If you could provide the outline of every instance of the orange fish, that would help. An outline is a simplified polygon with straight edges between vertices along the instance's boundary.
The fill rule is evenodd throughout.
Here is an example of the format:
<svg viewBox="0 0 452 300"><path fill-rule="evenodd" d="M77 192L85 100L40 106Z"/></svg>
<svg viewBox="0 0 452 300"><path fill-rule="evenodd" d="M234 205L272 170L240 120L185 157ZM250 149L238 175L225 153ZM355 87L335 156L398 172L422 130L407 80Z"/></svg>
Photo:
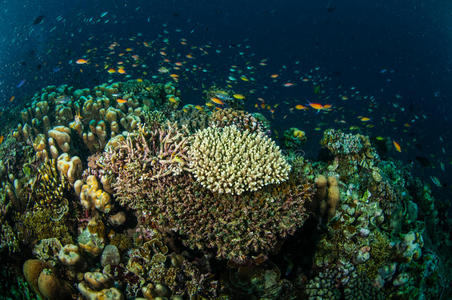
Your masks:
<svg viewBox="0 0 452 300"><path fill-rule="evenodd" d="M165 53L167 52L162 51L160 51L160 54L164 56L168 55Z"/></svg>
<svg viewBox="0 0 452 300"><path fill-rule="evenodd" d="M10 102L14 101L15 97L16 96L11 96L9 100Z"/></svg>
<svg viewBox="0 0 452 300"><path fill-rule="evenodd" d="M284 83L283 86L286 87L291 87L295 85L294 83L288 82L286 83Z"/></svg>
<svg viewBox="0 0 452 300"><path fill-rule="evenodd" d="M276 74L273 74L269 76L272 78L276 78L280 75Z"/></svg>
<svg viewBox="0 0 452 300"><path fill-rule="evenodd" d="M295 106L295 109L300 110L306 110L309 108L303 105L299 104Z"/></svg>
<svg viewBox="0 0 452 300"><path fill-rule="evenodd" d="M116 73L116 70L112 68L111 68L106 71L110 74Z"/></svg>
<svg viewBox="0 0 452 300"><path fill-rule="evenodd" d="M118 103L122 104L127 102L127 100L125 99L120 98L116 99L117 102Z"/></svg>
<svg viewBox="0 0 452 300"><path fill-rule="evenodd" d="M327 104L323 105L324 110L325 109L329 109L332 108L332 105L330 104Z"/></svg>
<svg viewBox="0 0 452 300"><path fill-rule="evenodd" d="M116 71L120 74L124 74L127 72L122 68L120 68Z"/></svg>
<svg viewBox="0 0 452 300"><path fill-rule="evenodd" d="M170 74L170 78L171 77L175 79L176 79L180 76L177 74Z"/></svg>
<svg viewBox="0 0 452 300"><path fill-rule="evenodd" d="M313 108L313 109L320 110L324 109L324 106L322 104L316 103L309 103L309 106Z"/></svg>
<svg viewBox="0 0 452 300"><path fill-rule="evenodd" d="M84 59L78 59L77 61L76 59L76 64L87 64L88 62L88 60Z"/></svg>
<svg viewBox="0 0 452 300"><path fill-rule="evenodd" d="M218 98L216 97L211 97L210 100L215 103L220 105L224 105L224 102Z"/></svg>
<svg viewBox="0 0 452 300"><path fill-rule="evenodd" d="M186 57L190 59L193 59L194 58L192 54L187 54Z"/></svg>
<svg viewBox="0 0 452 300"><path fill-rule="evenodd" d="M0 144L3 142L4 138L3 134L1 137L0 135Z"/></svg>
<svg viewBox="0 0 452 300"><path fill-rule="evenodd" d="M401 152L401 146L395 141L393 141L393 146L394 144L395 149L397 152Z"/></svg>

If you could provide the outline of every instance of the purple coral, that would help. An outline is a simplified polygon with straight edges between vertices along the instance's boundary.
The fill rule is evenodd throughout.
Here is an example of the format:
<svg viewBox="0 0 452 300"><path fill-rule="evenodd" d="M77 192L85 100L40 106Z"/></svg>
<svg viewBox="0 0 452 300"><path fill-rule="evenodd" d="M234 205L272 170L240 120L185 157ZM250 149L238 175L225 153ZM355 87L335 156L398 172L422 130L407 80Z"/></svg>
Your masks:
<svg viewBox="0 0 452 300"><path fill-rule="evenodd" d="M144 127L137 132L129 134L125 141L120 142L118 146L103 153L99 161L105 173L113 177L111 185L115 191L115 195L121 204L136 209L141 209L146 208L146 190L159 186L162 178L172 175L177 175L187 169L187 135L183 129L178 128L176 124L167 123L167 124L150 128Z"/></svg>

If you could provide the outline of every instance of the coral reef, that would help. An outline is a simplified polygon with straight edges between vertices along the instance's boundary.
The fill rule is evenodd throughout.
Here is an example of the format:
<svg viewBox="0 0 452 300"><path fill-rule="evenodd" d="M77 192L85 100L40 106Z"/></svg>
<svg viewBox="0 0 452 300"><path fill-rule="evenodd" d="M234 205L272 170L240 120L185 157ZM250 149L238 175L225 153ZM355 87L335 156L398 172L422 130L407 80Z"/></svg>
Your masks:
<svg viewBox="0 0 452 300"><path fill-rule="evenodd" d="M367 136L329 129L324 132L321 145L327 152L322 161L312 161L304 157L305 133L294 127L285 129L280 149L270 137L270 122L262 115L243 111L243 95L213 86L205 92L207 101L203 106L190 104L177 108L184 100L174 83L152 83L147 80L128 80L79 90L66 85L47 87L33 95L20 113L21 124L12 124L11 132L0 145L0 261L2 265L0 287L8 289L0 294L13 298L82 299L247 299L437 299L450 297L450 222L447 218L448 205L433 198L431 187L412 175L409 167L399 162L380 158Z"/></svg>

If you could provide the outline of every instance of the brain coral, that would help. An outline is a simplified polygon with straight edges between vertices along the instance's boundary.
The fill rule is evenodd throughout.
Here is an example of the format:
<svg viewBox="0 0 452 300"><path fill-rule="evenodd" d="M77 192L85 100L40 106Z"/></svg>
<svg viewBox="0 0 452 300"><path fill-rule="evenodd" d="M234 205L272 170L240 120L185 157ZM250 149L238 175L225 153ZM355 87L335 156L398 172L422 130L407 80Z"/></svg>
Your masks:
<svg viewBox="0 0 452 300"><path fill-rule="evenodd" d="M222 128L211 127L198 131L194 136L189 151L190 162L189 166L197 181L203 186L214 192L239 195L246 191L255 191L269 184L281 183L287 180L290 170L290 166L284 158L278 146L268 137L258 133L252 133L247 130L240 131L233 125Z"/></svg>

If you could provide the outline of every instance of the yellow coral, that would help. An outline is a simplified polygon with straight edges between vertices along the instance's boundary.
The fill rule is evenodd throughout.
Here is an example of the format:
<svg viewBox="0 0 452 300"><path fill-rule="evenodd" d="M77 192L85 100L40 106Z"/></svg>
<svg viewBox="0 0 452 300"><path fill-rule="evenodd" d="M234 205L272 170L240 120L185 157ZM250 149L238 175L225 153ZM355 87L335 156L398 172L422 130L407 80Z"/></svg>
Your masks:
<svg viewBox="0 0 452 300"><path fill-rule="evenodd" d="M82 169L82 164L81 159L77 156L70 157L68 153L63 153L58 157L57 162L57 168L60 173L60 175L65 177L66 178L67 178L71 185L73 185L76 179L81 175Z"/></svg>
<svg viewBox="0 0 452 300"><path fill-rule="evenodd" d="M280 183L288 179L288 175L290 171L290 166L284 158L279 148L271 139L264 135L256 133L252 133L247 130L241 131L234 125L222 128L212 127L199 131L195 134L189 151L190 159L190 169L199 183L212 191L220 193L240 194L246 191L255 191L266 185Z"/></svg>
<svg viewBox="0 0 452 300"><path fill-rule="evenodd" d="M111 208L111 196L106 192L101 189L97 180L95 176L91 175L87 177L86 183L81 188L80 197L81 203L86 209L90 209L92 206L96 207L100 211L108 213Z"/></svg>

